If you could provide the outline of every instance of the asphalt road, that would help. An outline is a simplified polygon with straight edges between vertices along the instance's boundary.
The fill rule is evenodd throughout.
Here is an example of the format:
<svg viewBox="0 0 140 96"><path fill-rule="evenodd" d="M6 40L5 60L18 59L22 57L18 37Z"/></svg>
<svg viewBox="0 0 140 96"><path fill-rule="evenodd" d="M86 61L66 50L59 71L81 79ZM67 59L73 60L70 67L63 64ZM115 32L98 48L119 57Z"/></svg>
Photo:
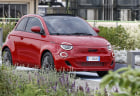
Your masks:
<svg viewBox="0 0 140 96"><path fill-rule="evenodd" d="M95 72L72 72L72 74L75 74L77 78L79 78L89 80L100 82L102 78L98 76L99 75ZM118 69L123 67L127 67L127 64L120 64L116 63L116 65L114 71ZM137 67L137 66L136 65L136 67ZM139 66L139 68L140 68L140 67Z"/></svg>

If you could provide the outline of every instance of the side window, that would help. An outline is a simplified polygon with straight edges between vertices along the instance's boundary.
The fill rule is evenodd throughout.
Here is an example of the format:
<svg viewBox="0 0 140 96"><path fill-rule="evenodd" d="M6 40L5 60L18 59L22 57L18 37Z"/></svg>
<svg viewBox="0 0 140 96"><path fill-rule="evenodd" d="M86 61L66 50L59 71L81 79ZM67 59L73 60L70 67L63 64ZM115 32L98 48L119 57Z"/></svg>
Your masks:
<svg viewBox="0 0 140 96"><path fill-rule="evenodd" d="M31 19L30 17L26 27L26 31L28 32L32 32L31 29L33 26L38 26L42 29L43 28L41 23L39 19L37 18L31 17Z"/></svg>
<svg viewBox="0 0 140 96"><path fill-rule="evenodd" d="M25 29L25 27L27 23L28 18L26 17L27 18L23 18L18 24L16 28L17 31L24 31Z"/></svg>

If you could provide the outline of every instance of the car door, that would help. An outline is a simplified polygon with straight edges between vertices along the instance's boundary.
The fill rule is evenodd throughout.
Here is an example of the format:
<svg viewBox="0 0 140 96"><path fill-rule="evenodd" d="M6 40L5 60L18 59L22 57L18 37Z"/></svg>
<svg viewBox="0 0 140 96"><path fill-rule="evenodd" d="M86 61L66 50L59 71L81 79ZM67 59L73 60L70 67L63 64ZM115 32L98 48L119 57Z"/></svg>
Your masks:
<svg viewBox="0 0 140 96"><path fill-rule="evenodd" d="M20 41L22 41L22 37L25 31L25 27L27 23L28 19L28 17L24 17L26 18L21 19L13 32L12 36L9 37L13 40L15 48L14 56L13 60L14 59L16 63L16 65L20 65L21 63L18 57L19 57L20 53L20 48L21 50L23 46L24 46L22 42Z"/></svg>
<svg viewBox="0 0 140 96"><path fill-rule="evenodd" d="M40 22L39 18L33 17L29 17L29 19L26 26L24 34L22 35L22 39L20 43L24 46L18 50L21 50L19 51L18 52L18 58L23 65L24 63L24 66L31 67L38 67L40 63L40 58L39 60L40 52L41 38L41 34L37 33L31 31L31 28L34 26L39 26L43 31L43 27L41 21Z"/></svg>

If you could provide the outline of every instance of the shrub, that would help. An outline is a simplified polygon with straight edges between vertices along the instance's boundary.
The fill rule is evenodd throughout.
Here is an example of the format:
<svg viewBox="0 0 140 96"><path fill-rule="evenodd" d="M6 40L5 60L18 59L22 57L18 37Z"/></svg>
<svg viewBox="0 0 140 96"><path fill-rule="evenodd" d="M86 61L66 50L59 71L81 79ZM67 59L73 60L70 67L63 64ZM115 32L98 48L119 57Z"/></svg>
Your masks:
<svg viewBox="0 0 140 96"><path fill-rule="evenodd" d="M10 31L11 32L15 26L15 23L13 22L9 22L11 23L0 23L0 28L3 28L3 40L4 42L6 38Z"/></svg>
<svg viewBox="0 0 140 96"><path fill-rule="evenodd" d="M86 85L86 88L85 88L81 86L76 86L74 79L73 81L73 76L72 76L69 74L59 73L55 71L37 70L39 71L25 71L10 69L6 67L2 67L0 71L1 75L0 75L2 79L0 82L0 89L3 91L0 91L0 96L89 96L90 92L88 85Z"/></svg>
<svg viewBox="0 0 140 96"><path fill-rule="evenodd" d="M116 92L112 93L113 95L114 96L140 96L140 71L137 69L126 68L122 68L120 69L115 72L110 71L108 75L105 76L102 80L100 84L102 89L105 89L103 88L108 87L112 89L114 87L118 87Z"/></svg>
<svg viewBox="0 0 140 96"><path fill-rule="evenodd" d="M28 71L24 70L15 70L15 69L3 66L1 67L0 65L0 91L0 96L110 96L109 90L105 89L102 91L99 89L98 88L94 89L90 89L87 83L85 81L85 87L77 85L74 79L74 76L70 74L60 73L56 72L56 71L38 70L32 70ZM102 86L102 87L105 86L106 82L105 83L106 79L105 78Z"/></svg>
<svg viewBox="0 0 140 96"><path fill-rule="evenodd" d="M111 44L120 49L134 49L135 47L135 39L129 36L131 35L124 29L125 28L121 26L115 27L109 27L111 28L107 27L99 26L100 31L99 35L107 39Z"/></svg>
<svg viewBox="0 0 140 96"><path fill-rule="evenodd" d="M16 78L12 75L7 72L9 70L3 66L1 67L0 68L0 88L1 92L0 90L0 96L14 96L14 92L15 88L14 85L16 84L15 80L16 82Z"/></svg>

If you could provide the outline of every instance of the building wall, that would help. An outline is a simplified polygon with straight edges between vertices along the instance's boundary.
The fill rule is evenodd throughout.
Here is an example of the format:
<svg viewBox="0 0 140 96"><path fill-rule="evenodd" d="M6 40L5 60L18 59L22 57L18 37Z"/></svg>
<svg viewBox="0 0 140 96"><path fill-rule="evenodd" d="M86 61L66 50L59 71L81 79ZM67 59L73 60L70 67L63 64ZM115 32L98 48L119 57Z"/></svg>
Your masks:
<svg viewBox="0 0 140 96"><path fill-rule="evenodd" d="M27 9L23 9L23 10L27 10L27 14L37 14L38 10L38 0L0 0L0 4L3 5L1 4L6 4L10 5L14 4L17 5L15 4L19 5L17 4L23 4L27 5Z"/></svg>
<svg viewBox="0 0 140 96"><path fill-rule="evenodd" d="M75 14L89 20L89 19L92 20L120 20L125 21L140 20L140 0L69 0L70 4L70 8L71 10L75 10Z"/></svg>

